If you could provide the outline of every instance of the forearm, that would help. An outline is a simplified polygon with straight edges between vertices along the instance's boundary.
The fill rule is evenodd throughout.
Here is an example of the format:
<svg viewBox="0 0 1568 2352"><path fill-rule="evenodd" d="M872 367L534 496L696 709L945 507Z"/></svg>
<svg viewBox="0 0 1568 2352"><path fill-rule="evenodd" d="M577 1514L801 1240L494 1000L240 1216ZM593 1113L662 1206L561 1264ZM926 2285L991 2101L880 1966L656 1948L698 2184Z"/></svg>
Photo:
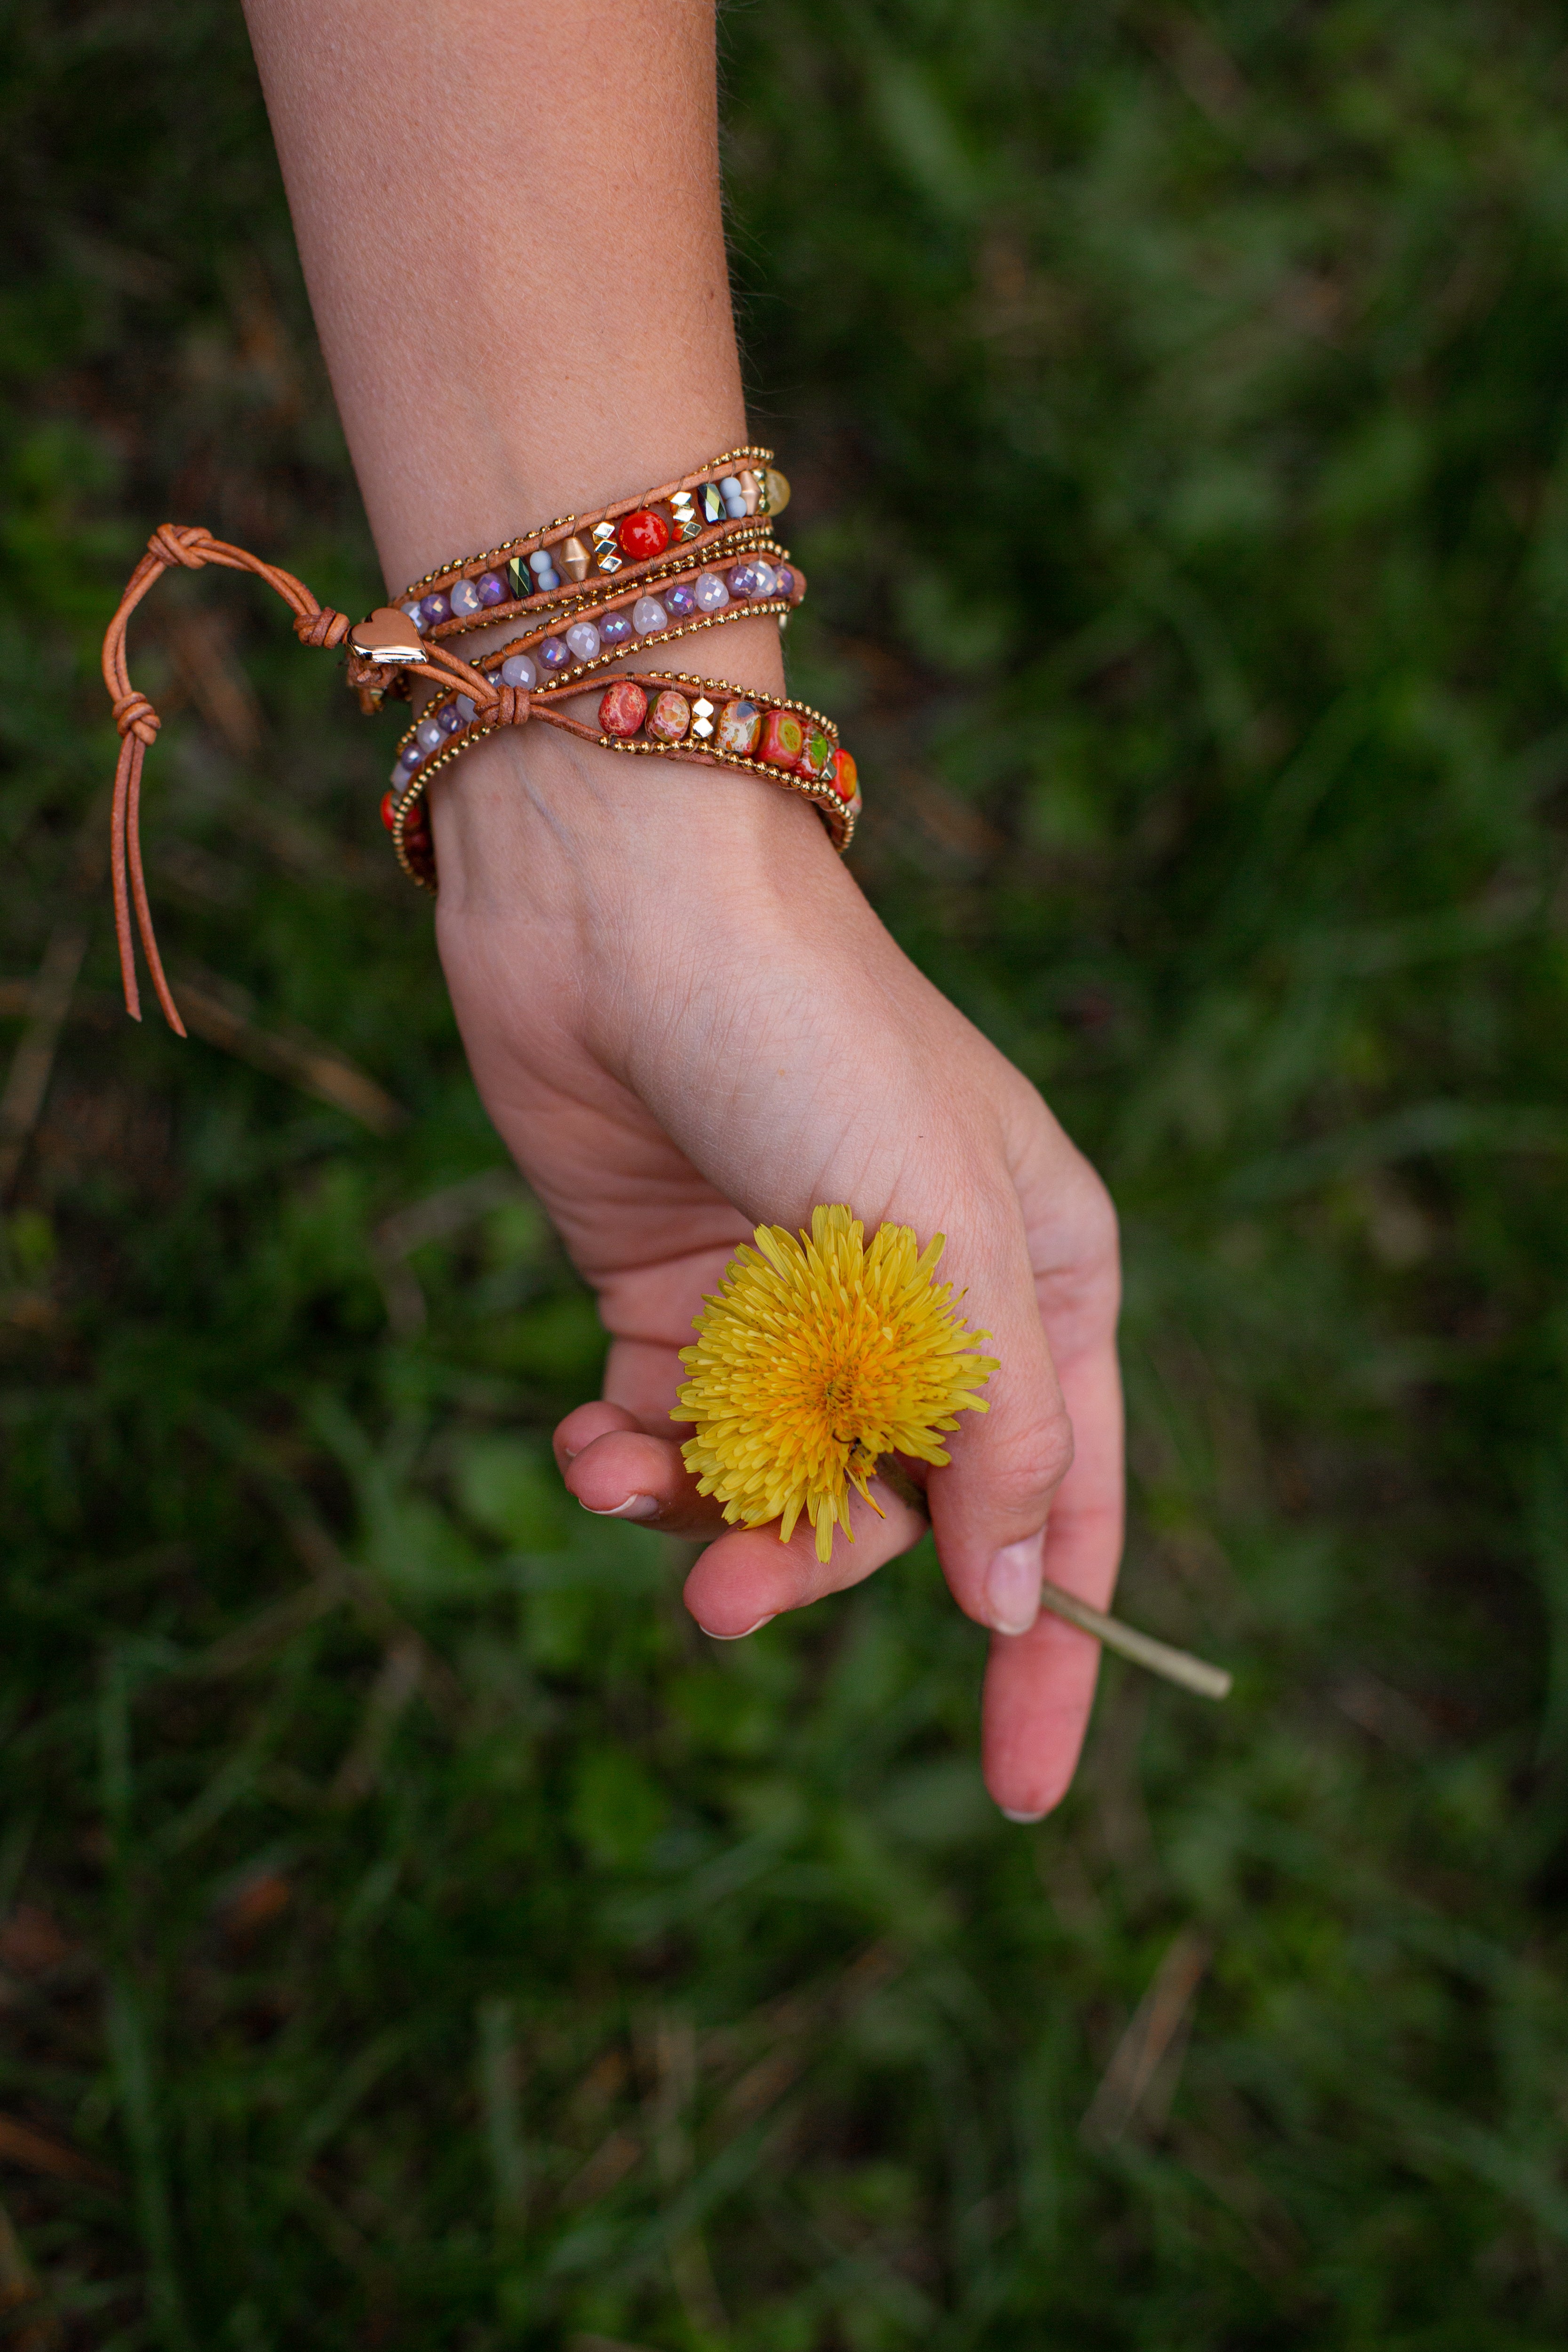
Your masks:
<svg viewBox="0 0 1568 2352"><path fill-rule="evenodd" d="M245 0L318 327L374 535L393 588L456 553L497 543L530 524L667 479L747 436L725 264L717 156L712 15L708 0L574 0L568 7L448 0L434 10L391 7L377 0Z"/></svg>

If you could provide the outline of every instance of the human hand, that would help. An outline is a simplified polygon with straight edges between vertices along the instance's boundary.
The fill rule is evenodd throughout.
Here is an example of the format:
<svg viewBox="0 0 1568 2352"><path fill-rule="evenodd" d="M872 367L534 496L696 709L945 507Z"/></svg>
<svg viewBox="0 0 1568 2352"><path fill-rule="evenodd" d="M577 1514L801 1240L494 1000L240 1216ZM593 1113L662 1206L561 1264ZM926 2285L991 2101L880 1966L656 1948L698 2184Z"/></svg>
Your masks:
<svg viewBox="0 0 1568 2352"><path fill-rule="evenodd" d="M856 1539L819 1565L807 1522L783 1546L774 1528L725 1528L716 1502L698 1496L669 1417L695 1314L756 1222L806 1224L814 1202L847 1200L870 1230L886 1219L948 1235L942 1267L999 1360L985 1416L964 1415L946 1469L905 1465L924 1485L940 1559L957 1602L994 1633L984 1698L984 1769L993 1798L1011 1814L1034 1818L1058 1801L1072 1775L1093 1692L1098 1645L1037 1608L1040 1573L1103 1609L1114 1581L1121 1538L1121 1402L1114 1343L1119 1280L1114 1215L1103 1187L1026 1080L908 961L876 919L806 804L751 781L666 763L624 762L537 730L475 753L436 798L441 952L476 1077L492 1116L595 1291L611 1339L603 1400L571 1413L555 1434L567 1486L589 1508L709 1542L688 1580L686 1602L706 1632L726 1639L860 1580L925 1532L913 1507L876 1481L884 1518L855 1501Z"/></svg>

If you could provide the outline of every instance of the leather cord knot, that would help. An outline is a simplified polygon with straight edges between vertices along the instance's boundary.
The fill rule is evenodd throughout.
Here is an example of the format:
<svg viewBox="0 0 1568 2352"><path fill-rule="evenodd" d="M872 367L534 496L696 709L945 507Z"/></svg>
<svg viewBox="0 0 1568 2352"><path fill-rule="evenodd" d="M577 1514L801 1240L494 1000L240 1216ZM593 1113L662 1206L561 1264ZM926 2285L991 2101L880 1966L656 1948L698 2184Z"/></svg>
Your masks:
<svg viewBox="0 0 1568 2352"><path fill-rule="evenodd" d="M144 746L151 746L161 728L161 718L147 698L138 690L133 689L116 698L113 707L114 719L121 740L130 735Z"/></svg>
<svg viewBox="0 0 1568 2352"><path fill-rule="evenodd" d="M298 614L294 623L295 634L302 645L315 648L336 649L346 638L353 625L348 615L326 607L320 607L312 615Z"/></svg>
<svg viewBox="0 0 1568 2352"><path fill-rule="evenodd" d="M529 719L531 713L531 697L529 689L511 686L497 681L495 688L495 703L491 709L481 714L492 723L503 726L521 725Z"/></svg>
<svg viewBox="0 0 1568 2352"><path fill-rule="evenodd" d="M178 566L194 570L204 567L214 543L211 534L202 526L185 526L163 523L153 531L148 541L148 553L169 568Z"/></svg>

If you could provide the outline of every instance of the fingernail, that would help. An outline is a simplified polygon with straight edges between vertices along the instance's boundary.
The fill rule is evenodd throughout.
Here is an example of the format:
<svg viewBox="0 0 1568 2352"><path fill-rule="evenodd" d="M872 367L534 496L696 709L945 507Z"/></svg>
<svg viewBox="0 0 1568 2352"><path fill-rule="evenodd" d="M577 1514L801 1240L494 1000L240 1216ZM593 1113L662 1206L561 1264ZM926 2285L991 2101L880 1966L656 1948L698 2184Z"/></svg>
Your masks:
<svg viewBox="0 0 1568 2352"><path fill-rule="evenodd" d="M1003 1634L1016 1635L1028 1632L1038 1614L1043 1558L1044 1530L1002 1549L993 1559L986 1574L985 1599L991 1626Z"/></svg>
<svg viewBox="0 0 1568 2352"><path fill-rule="evenodd" d="M1013 1823L1023 1825L1036 1824L1046 1817L1046 1812L1020 1811L1002 1807L999 1809L1005 1819Z"/></svg>
<svg viewBox="0 0 1568 2352"><path fill-rule="evenodd" d="M778 1612L771 1612L761 1617L749 1626L736 1633L722 1633L700 1624L700 1630L713 1641L738 1641L747 1638L773 1620Z"/></svg>
<svg viewBox="0 0 1568 2352"><path fill-rule="evenodd" d="M633 1520L648 1519L658 1515L660 1506L656 1498L641 1494L633 1494L618 1506L604 1509L598 1509L584 1503L581 1507L595 1516L616 1517Z"/></svg>

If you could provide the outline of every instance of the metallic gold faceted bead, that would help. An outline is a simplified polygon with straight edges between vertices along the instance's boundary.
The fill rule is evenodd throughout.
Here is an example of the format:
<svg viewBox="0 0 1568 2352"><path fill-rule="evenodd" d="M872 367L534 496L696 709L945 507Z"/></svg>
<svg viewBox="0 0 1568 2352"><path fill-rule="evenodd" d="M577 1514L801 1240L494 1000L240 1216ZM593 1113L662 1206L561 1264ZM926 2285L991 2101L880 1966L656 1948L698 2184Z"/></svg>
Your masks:
<svg viewBox="0 0 1568 2352"><path fill-rule="evenodd" d="M553 551L557 564L574 582L581 582L586 575L590 562L590 549L579 536L572 535Z"/></svg>
<svg viewBox="0 0 1568 2352"><path fill-rule="evenodd" d="M766 495L766 511L773 516L779 513L788 505L791 495L791 487L787 478L775 468L770 467L764 469L762 477Z"/></svg>
<svg viewBox="0 0 1568 2352"><path fill-rule="evenodd" d="M618 549L615 525L607 521L600 521L593 529L593 557L595 566L602 573L612 574L623 568L624 559Z"/></svg>

